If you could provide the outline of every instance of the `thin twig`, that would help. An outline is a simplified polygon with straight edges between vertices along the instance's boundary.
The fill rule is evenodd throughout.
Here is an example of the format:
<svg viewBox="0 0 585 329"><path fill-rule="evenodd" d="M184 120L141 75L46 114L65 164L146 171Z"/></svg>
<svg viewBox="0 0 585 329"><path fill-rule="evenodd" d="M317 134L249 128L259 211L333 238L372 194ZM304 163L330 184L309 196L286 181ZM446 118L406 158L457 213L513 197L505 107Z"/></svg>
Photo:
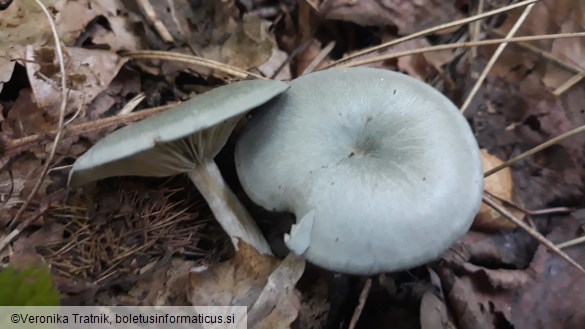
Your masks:
<svg viewBox="0 0 585 329"><path fill-rule="evenodd" d="M476 94L479 90L484 81L494 65L508 44L508 41L500 44L488 62L486 66L475 83L472 89L465 100L460 109L461 112L464 112L468 108ZM535 4L533 3L528 5L505 37L506 41L514 37L514 36L518 30L522 25L528 16Z"/></svg>
<svg viewBox="0 0 585 329"><path fill-rule="evenodd" d="M543 50L535 46L522 42L518 42L514 44L532 52L570 71L574 73L578 73L583 70L581 68L573 64L571 64L558 58L553 54L549 52ZM490 31L489 33L496 36L500 37L504 37L503 34L497 31Z"/></svg>
<svg viewBox="0 0 585 329"><path fill-rule="evenodd" d="M63 138L81 135L102 129L109 128L117 125L126 124L144 119L162 112L177 105L179 103L173 103L162 106L128 114L100 119L88 122L80 123L65 127L65 132ZM27 148L31 145L44 143L45 139L51 136L55 136L59 130L54 130L49 132L28 136L13 140L6 141L4 157L9 157Z"/></svg>
<svg viewBox="0 0 585 329"><path fill-rule="evenodd" d="M560 249L562 249L578 245L583 244L585 243L585 236L580 237L572 240L570 240L556 245Z"/></svg>
<svg viewBox="0 0 585 329"><path fill-rule="evenodd" d="M165 43L173 43L174 39L166 27L157 15L155 10L151 3L147 0L137 0L137 3L141 9L148 23L157 31L159 35Z"/></svg>
<svg viewBox="0 0 585 329"><path fill-rule="evenodd" d="M487 177L495 173L504 168L508 167L513 164L528 157L549 147L565 139L577 134L585 131L585 125L583 125L578 127L553 138L548 141L541 144L495 167L489 170L484 173L484 177Z"/></svg>
<svg viewBox="0 0 585 329"><path fill-rule="evenodd" d="M540 0L528 0L507 6L478 15L463 19L443 24L421 31L409 35L398 39L387 42L383 44L366 49L347 56L326 66L322 69L325 69L337 66L354 58L375 52L409 40L424 36L446 29L462 25L492 16L535 3Z"/></svg>
<svg viewBox="0 0 585 329"><path fill-rule="evenodd" d="M63 135L65 113L67 104L67 77L65 69L63 54L59 37L55 23L50 13L43 3L39 0L34 0L42 10L49 22L55 43L56 56L58 60L61 77L61 103L57 131L49 155L45 161L45 165L32 190L25 201L12 220L10 227L13 227L18 224L24 212L40 188L46 176L60 141ZM22 231L23 227L19 229Z"/></svg>
<svg viewBox="0 0 585 329"><path fill-rule="evenodd" d="M536 216L553 214L564 213L570 213L576 210L574 208L566 207L557 207L541 209L533 210L526 209L522 207L514 202L498 196L486 190L483 192L487 194L501 202L505 205L513 208L527 215L532 216Z"/></svg>
<svg viewBox="0 0 585 329"><path fill-rule="evenodd" d="M470 28L471 32L471 41L477 41L480 39L481 27L481 23L480 21L476 21L472 23ZM480 0L478 4L477 13L477 15L481 15L483 12L485 4L485 0ZM477 57L477 47L473 47L472 49L471 47L471 58L474 59Z"/></svg>
<svg viewBox="0 0 585 329"><path fill-rule="evenodd" d="M142 51L123 52L122 55L136 59L148 59L167 60L186 63L216 70L233 76L242 79L250 77L254 77L258 79L266 79L265 77L230 65L196 56L187 54L184 54L166 51L159 51L146 50Z"/></svg>
<svg viewBox="0 0 585 329"><path fill-rule="evenodd" d="M484 194L483 197L483 202L485 203L500 213L529 234L542 244L573 266L578 269L585 275L585 269L579 264L545 237L522 221L518 219L502 206L498 204L495 200L488 195Z"/></svg>
<svg viewBox="0 0 585 329"><path fill-rule="evenodd" d="M553 95L557 96L557 97L561 95L573 86L581 81L585 78L585 71L581 71L566 81L560 86L555 89L552 93Z"/></svg>
<svg viewBox="0 0 585 329"><path fill-rule="evenodd" d="M372 283L372 279L368 278L365 283L363 288L360 294L358 304L355 309L351 319L350 322L348 329L355 329L355 328L360 317L364 307L371 288Z"/></svg>
<svg viewBox="0 0 585 329"><path fill-rule="evenodd" d="M585 71L581 68L575 65L566 62L558 58L554 55L552 53L544 51L537 47L523 43L519 43L518 45L533 52L546 59L576 74L570 79L564 83L552 92L553 95L558 96L562 95L563 93L574 85L582 80L585 76ZM502 34L496 31L491 31L491 34L500 35Z"/></svg>
<svg viewBox="0 0 585 329"><path fill-rule="evenodd" d="M331 41L331 42L327 44L327 46L323 48L319 54L315 57L307 67L303 70L302 75L304 75L310 73L328 56L333 49L335 45L335 41Z"/></svg>
<svg viewBox="0 0 585 329"><path fill-rule="evenodd" d="M502 38L500 39L493 39L470 42L454 43L425 47L399 52L377 56L349 62L338 66L341 67L351 67L369 64L401 57L430 52L463 48L491 45L505 43L517 43L530 41L534 41L569 38L585 37L585 32L575 32L573 33L551 34L545 35L516 37L509 39Z"/></svg>

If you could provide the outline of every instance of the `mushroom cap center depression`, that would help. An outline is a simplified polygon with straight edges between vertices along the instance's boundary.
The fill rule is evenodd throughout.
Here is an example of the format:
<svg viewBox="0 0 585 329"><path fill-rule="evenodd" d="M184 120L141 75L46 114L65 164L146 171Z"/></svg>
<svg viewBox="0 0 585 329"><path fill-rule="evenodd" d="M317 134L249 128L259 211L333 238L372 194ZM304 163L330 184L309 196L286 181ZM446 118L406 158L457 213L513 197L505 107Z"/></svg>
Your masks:
<svg viewBox="0 0 585 329"><path fill-rule="evenodd" d="M307 259L326 268L351 273L370 273L408 268L434 259L467 230L480 205L483 178L477 145L467 123L451 102L431 87L401 74L373 69L350 69L318 72L293 81L289 90L277 99L269 103L253 118L238 144L236 158L239 177L251 199L266 209L295 212L298 226L306 214L311 214L310 245L304 254Z"/></svg>

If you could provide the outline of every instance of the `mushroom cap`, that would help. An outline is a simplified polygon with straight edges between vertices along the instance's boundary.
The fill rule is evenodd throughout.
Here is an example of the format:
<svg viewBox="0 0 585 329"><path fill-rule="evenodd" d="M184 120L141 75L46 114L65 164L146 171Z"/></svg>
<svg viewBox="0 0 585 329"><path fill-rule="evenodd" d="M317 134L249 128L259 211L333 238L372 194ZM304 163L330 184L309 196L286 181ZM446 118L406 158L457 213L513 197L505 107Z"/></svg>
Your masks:
<svg viewBox="0 0 585 329"><path fill-rule="evenodd" d="M213 159L225 144L237 121L242 114L264 103L287 89L288 85L283 82L271 80L242 81L219 87L186 101L163 113L129 125L114 132L102 139L76 161L69 175L69 185L78 186L92 181L109 177L131 175L164 177L189 171L202 160Z"/></svg>
<svg viewBox="0 0 585 329"><path fill-rule="evenodd" d="M250 121L236 147L236 168L243 187L254 202L270 210L294 212L298 220L284 240L291 250L317 265L334 271L351 274L369 274L407 269L435 259L467 231L480 206L483 187L483 176L478 145L467 122L454 105L440 93L424 83L399 73L373 68L328 69L293 80L289 90L262 107Z"/></svg>

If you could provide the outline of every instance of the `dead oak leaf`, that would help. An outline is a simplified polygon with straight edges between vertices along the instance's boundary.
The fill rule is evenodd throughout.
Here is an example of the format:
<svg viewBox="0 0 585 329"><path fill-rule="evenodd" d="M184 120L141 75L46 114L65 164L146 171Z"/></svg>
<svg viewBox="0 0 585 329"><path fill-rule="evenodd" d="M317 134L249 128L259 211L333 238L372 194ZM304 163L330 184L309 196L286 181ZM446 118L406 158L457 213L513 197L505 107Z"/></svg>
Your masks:
<svg viewBox="0 0 585 329"><path fill-rule="evenodd" d="M513 194L514 188L512 177L512 173L511 168L507 167L484 179L484 190L501 200L510 202L514 201ZM512 230L517 227L515 224L503 216L498 212L486 204L482 203L479 213L476 216L472 225L473 229L487 231ZM482 149L480 153L484 171L490 170L504 162L496 156L489 153L486 149ZM525 214L515 208L509 207L498 200L497 202L502 206L507 208L516 218L523 220Z"/></svg>
<svg viewBox="0 0 585 329"><path fill-rule="evenodd" d="M26 45L32 44L41 46L52 42L52 36L47 19L39 5L33 0L23 0L12 3L6 10L0 11L0 58L16 58L21 59L24 57L22 51ZM42 3L47 7L58 11L64 4L66 0L47 0Z"/></svg>
<svg viewBox="0 0 585 329"><path fill-rule="evenodd" d="M511 321L516 329L529 329L581 329L585 321L585 277L576 269L556 255L548 251L544 246L540 245L529 268L536 273L535 279L523 289L517 292L510 302L512 310ZM581 209L570 216L554 219L558 224L547 237L555 243L559 243L579 237L580 227L585 224L585 210ZM567 254L581 264L585 264L585 253L583 253L582 246L576 246L566 250Z"/></svg>
<svg viewBox="0 0 585 329"><path fill-rule="evenodd" d="M239 249L231 260L218 264L209 267L205 266L193 268L189 274L187 289L188 300L194 305L199 306L228 305L249 307L248 322L250 328L290 328L290 324L296 319L300 305L300 297L294 286L304 271L304 260L300 257L291 254L281 262L272 256L260 254L253 248L240 241Z"/></svg>
<svg viewBox="0 0 585 329"><path fill-rule="evenodd" d="M124 21L128 20L125 14L127 11L123 1L117 0L102 0L98 1L84 0L68 1L61 9L56 17L56 22L61 40L65 45L70 46L78 45L80 41L84 41L93 36L91 32L91 23L96 21L99 18L107 20L109 27L109 31L115 34L118 30L119 22L113 22L120 18ZM119 34L120 40L116 42L120 44L126 43L127 46L132 45L131 38L121 37ZM110 49L116 51L121 49L136 50L131 47L111 47ZM81 34L89 34L84 36L80 39ZM101 42L92 41L97 44ZM132 32L132 29L127 30Z"/></svg>
<svg viewBox="0 0 585 329"><path fill-rule="evenodd" d="M20 91L17 98L8 112L7 118L1 124L3 133L7 134L12 138L20 138L25 136L52 130L54 126L47 121L41 109L39 109L34 101L31 89L26 88Z"/></svg>
<svg viewBox="0 0 585 329"><path fill-rule="evenodd" d="M430 0L420 0L416 1L404 0L362 0L358 1L348 0L332 0L330 8L326 15L326 18L353 22L360 25L367 26L385 26L394 25L398 27L400 34L410 34L439 24L457 20L462 16L452 1Z"/></svg>
<svg viewBox="0 0 585 329"><path fill-rule="evenodd" d="M64 226L60 224L44 222L43 226L28 236L22 236L13 243L13 254L11 255L10 262L13 267L17 269L23 269L31 265L39 266L44 264L42 256L37 253L36 248L42 246L61 241L63 238Z"/></svg>
<svg viewBox="0 0 585 329"><path fill-rule="evenodd" d="M271 256L259 254L255 249L243 243L240 243L240 249L236 253L233 259L210 267L205 266L193 268L189 274L188 291L189 299L193 305L207 306L208 305L246 305L251 306L257 299L267 281L267 278L278 265L278 260Z"/></svg>
<svg viewBox="0 0 585 329"><path fill-rule="evenodd" d="M65 69L68 83L68 105L66 113L70 114L83 109L88 104L101 92L106 89L121 67L127 60L110 51L69 47L64 50ZM35 98L35 102L39 108L47 109L49 116L56 121L59 115L59 105L61 101L60 74L59 66L54 57L54 52L52 48L43 48L35 50L31 47L27 47L27 73Z"/></svg>
<svg viewBox="0 0 585 329"><path fill-rule="evenodd" d="M248 69L260 66L270 58L273 49L276 45L273 33L269 30L270 22L264 20L257 16L245 13L240 19L240 13L233 0L224 1L204 0L197 8L188 7L188 11L184 13L183 17L176 17L181 26L178 30L191 31L186 41L200 50L202 57L217 61L243 69ZM185 36L173 36L180 40L185 39ZM179 7L180 3L174 6Z"/></svg>
<svg viewBox="0 0 585 329"><path fill-rule="evenodd" d="M11 167L11 173L4 169L0 174L0 199L2 202L2 207L0 211L3 212L7 209L20 203L23 201L21 193L25 188L28 182L34 180L38 175L42 166L41 160L32 158L24 155L14 160L17 160L18 166Z"/></svg>
<svg viewBox="0 0 585 329"><path fill-rule="evenodd" d="M304 271L305 265L305 260L301 257L290 253L270 275L265 286L260 295L252 307L248 310L248 324L251 328L262 329L289 329L291 324L297 317L301 306L300 297L300 293L294 288Z"/></svg>
<svg viewBox="0 0 585 329"><path fill-rule="evenodd" d="M140 50L146 48L146 44L135 24L126 17L119 15L121 16L116 16L108 17L109 29L101 28L97 28L95 33L92 38L92 42L98 45L107 45L109 49L113 51L126 50L131 51Z"/></svg>
<svg viewBox="0 0 585 329"><path fill-rule="evenodd" d="M531 12L518 31L516 35L538 35L577 32L581 32L585 27L585 21L582 14L585 9L585 2L570 0L540 0L534 7ZM581 38L541 40L532 43L540 49L550 53L554 57L576 67L585 68L582 59L585 53L585 40ZM542 75L542 80L549 89L555 89L567 81L574 73L567 70L554 63L546 62L544 71L538 73ZM537 56L518 47L514 47L507 51L507 56L498 61L497 66L504 65L508 68L515 68L518 61L531 62L542 61L541 57ZM522 9L508 12L506 21L495 30L498 34L505 35L512 27L522 13ZM535 64L528 64L524 64L531 71Z"/></svg>

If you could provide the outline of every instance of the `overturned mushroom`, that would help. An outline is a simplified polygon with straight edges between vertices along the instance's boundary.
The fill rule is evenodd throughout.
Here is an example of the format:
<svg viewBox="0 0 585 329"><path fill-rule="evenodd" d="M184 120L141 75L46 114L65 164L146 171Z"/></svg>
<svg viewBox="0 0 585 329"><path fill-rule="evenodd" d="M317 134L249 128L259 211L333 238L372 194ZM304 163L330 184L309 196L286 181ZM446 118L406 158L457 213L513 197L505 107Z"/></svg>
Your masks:
<svg viewBox="0 0 585 329"><path fill-rule="evenodd" d="M260 252L270 254L270 249L255 222L225 182L213 159L225 144L237 121L245 112L266 102L288 88L286 83L275 81L257 81L238 82L218 88L189 100L162 114L124 127L105 137L77 160L70 173L69 182L70 186L76 186L107 177L128 175L161 177L187 173L209 205L217 220L236 245L236 238L241 238Z"/></svg>
<svg viewBox="0 0 585 329"><path fill-rule="evenodd" d="M366 274L407 269L435 259L467 231L480 206L483 187L483 178L478 146L465 119L448 99L431 87L405 75L385 70L366 68L324 70L293 80L289 90L265 106L252 118L236 147L236 164L239 178L247 194L258 204L270 210L294 212L298 220L284 240L293 253L304 255L307 260L327 269L349 274Z"/></svg>

